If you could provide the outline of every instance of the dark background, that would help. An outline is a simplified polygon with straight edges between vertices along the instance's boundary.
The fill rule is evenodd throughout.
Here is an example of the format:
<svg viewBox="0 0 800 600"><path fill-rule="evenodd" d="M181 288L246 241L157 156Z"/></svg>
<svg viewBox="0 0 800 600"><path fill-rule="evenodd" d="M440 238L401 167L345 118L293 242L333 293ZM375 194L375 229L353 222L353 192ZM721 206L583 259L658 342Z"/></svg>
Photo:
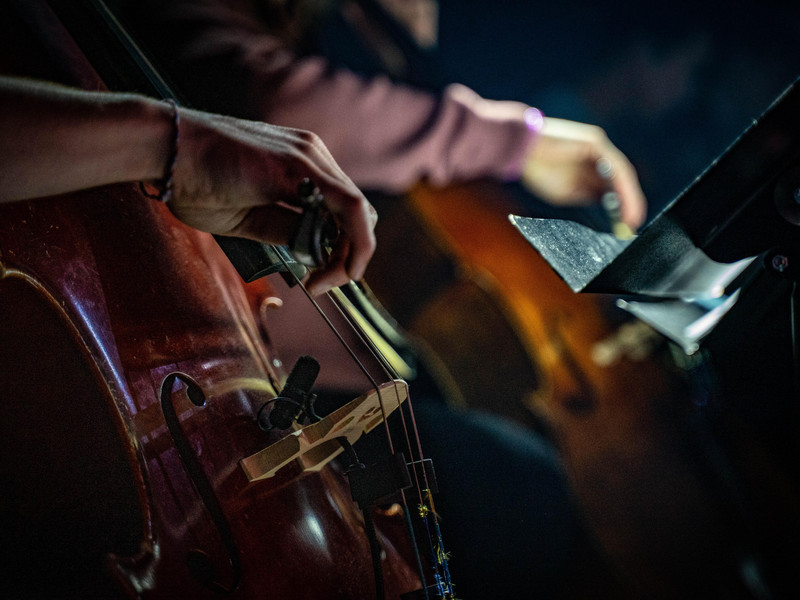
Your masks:
<svg viewBox="0 0 800 600"><path fill-rule="evenodd" d="M650 206L650 217L674 198L800 75L800 3L771 1L689 2L650 3L622 0L611 3L566 0L546 3L521 0L440 0L440 43L436 52L447 79L464 83L488 98L521 100L541 109L546 114L601 125L635 165Z"/></svg>

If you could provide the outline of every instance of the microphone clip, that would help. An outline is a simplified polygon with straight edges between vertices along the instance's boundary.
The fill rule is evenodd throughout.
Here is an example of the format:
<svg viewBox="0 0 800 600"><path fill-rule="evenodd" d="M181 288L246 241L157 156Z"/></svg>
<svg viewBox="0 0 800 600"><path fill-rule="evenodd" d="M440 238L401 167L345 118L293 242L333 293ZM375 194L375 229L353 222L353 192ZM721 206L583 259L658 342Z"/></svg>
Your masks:
<svg viewBox="0 0 800 600"><path fill-rule="evenodd" d="M319 363L312 356L301 356L292 369L279 395L261 406L256 416L258 425L264 432L273 429L289 429L295 421L299 419L301 414L313 421L318 421L319 419L314 410L314 405L317 395L311 391L320 369ZM271 410L266 409L271 406Z"/></svg>

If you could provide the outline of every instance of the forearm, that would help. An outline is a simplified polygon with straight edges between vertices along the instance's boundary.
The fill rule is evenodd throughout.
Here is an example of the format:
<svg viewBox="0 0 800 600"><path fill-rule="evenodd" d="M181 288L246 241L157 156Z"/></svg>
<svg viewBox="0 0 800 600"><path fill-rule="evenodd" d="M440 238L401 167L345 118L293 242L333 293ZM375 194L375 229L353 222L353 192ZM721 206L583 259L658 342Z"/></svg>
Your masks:
<svg viewBox="0 0 800 600"><path fill-rule="evenodd" d="M156 8L157 30L147 30L159 52L170 57L171 76L185 85L194 101L207 109L317 132L348 175L361 187L401 192L423 178L442 184L455 180L491 176L510 179L520 175L522 158L532 138L521 117L527 107L519 103L486 101L462 87L449 89L443 96L390 82L386 77L366 79L344 69L332 69L323 57L299 57L277 37L268 33L256 17L221 1L179 2Z"/></svg>
<svg viewBox="0 0 800 600"><path fill-rule="evenodd" d="M157 179L163 177L170 150L172 123L170 109L166 104L137 95L82 91L37 81L0 77L0 177L0 201L14 201L69 192L118 182Z"/></svg>
<svg viewBox="0 0 800 600"><path fill-rule="evenodd" d="M275 100L266 105L261 118L294 127L304 126L318 133L339 163L360 187L401 193L424 178L438 185L486 177L512 179L519 176L523 156L533 137L523 118L527 106L514 102L495 102L484 100L463 86L451 86L440 96L392 83L386 78L363 80L353 74L342 71L310 81L288 81L274 93Z"/></svg>

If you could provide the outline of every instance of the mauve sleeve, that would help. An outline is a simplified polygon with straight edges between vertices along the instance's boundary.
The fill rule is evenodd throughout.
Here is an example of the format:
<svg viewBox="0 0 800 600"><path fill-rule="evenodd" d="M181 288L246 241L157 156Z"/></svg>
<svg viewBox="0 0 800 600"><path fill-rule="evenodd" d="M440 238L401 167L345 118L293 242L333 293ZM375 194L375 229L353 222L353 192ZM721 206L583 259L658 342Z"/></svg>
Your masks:
<svg viewBox="0 0 800 600"><path fill-rule="evenodd" d="M424 178L437 185L489 176L509 181L519 176L525 153L535 132L525 124L526 105L515 102L486 100L462 85L450 85L440 96L395 83L386 77L364 78L344 69L333 69L323 57L299 57L277 38L266 33L261 23L229 4L213 1L175 2L168 12L174 74L191 79L190 86L204 98L204 108L286 126L312 130L320 136L344 171L362 188L399 193Z"/></svg>

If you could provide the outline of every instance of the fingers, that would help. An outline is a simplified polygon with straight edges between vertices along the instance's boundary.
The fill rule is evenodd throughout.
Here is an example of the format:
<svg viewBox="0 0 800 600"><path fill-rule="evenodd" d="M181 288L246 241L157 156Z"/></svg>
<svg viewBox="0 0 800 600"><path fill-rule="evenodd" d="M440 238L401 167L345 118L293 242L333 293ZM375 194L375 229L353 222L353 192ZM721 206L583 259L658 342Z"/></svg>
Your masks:
<svg viewBox="0 0 800 600"><path fill-rule="evenodd" d="M310 132L194 111L187 111L182 136L187 151L178 171L178 193L170 207L177 216L187 224L211 233L238 236L274 244L288 244L298 225L302 214L292 206L299 197L298 184L307 177L318 186L327 207L339 227L339 236L330 262L310 279L316 291L362 277L375 249L374 229L376 218L374 210L360 191L340 168L318 136Z"/></svg>
<svg viewBox="0 0 800 600"><path fill-rule="evenodd" d="M350 179L339 170L335 162L336 170L332 175L327 173L308 176L318 187L324 199L324 204L336 222L339 230L338 240L333 254L339 259L336 264L354 280L361 279L374 252L376 244L374 233L374 228L377 222L377 214L374 208ZM329 271L334 268L329 264L325 269Z"/></svg>
<svg viewBox="0 0 800 600"><path fill-rule="evenodd" d="M332 252L328 263L322 268L312 273L306 283L307 290L313 295L318 295L326 292L333 288L344 285L353 279L348 273L346 267L347 257L350 251L349 241L345 239L337 243Z"/></svg>
<svg viewBox="0 0 800 600"><path fill-rule="evenodd" d="M356 280L361 279L374 252L376 244L373 230L377 221L377 213L358 188L341 169L320 139L314 134L307 132L295 132L299 137L299 142L295 149L304 155L306 164L311 171L308 176L319 188L325 200L325 205L336 221L339 229L339 238L330 261L312 281L319 284L319 289L323 284L341 285L351 279Z"/></svg>
<svg viewBox="0 0 800 600"><path fill-rule="evenodd" d="M636 230L643 224L646 214L646 201L635 170L628 158L611 142L603 130L589 125L596 135L588 138L594 147L593 153L595 157L593 173L601 178L601 196L610 189L617 195L618 205L616 219L632 230Z"/></svg>
<svg viewBox="0 0 800 600"><path fill-rule="evenodd" d="M311 274L306 284L307 288L311 294L316 295L326 292L332 288L346 284L351 280L357 280L362 278L368 262L375 247L373 230L377 220L377 213L372 206L368 204L368 225L372 240L367 253L362 257L359 252L355 249L352 238L346 235L340 235L325 266ZM366 262L359 263L359 258Z"/></svg>
<svg viewBox="0 0 800 600"><path fill-rule="evenodd" d="M598 174L609 184L617 195L619 200L619 220L631 229L636 230L644 223L647 208L645 197L638 180L634 167L622 153L612 146L596 163Z"/></svg>
<svg viewBox="0 0 800 600"><path fill-rule="evenodd" d="M611 187L618 199L619 220L633 230L643 225L646 214L646 201L634 168L625 155L613 145L602 128L569 120L546 118L539 134L533 144L522 174L522 181L533 192L552 204L581 206L600 200Z"/></svg>
<svg viewBox="0 0 800 600"><path fill-rule="evenodd" d="M359 202L358 207L351 207L337 215L340 220L340 230L345 234L349 249L345 263L346 271L354 281L362 278L369 262L375 250L376 244L374 233L374 227L377 221L377 214L365 198Z"/></svg>
<svg viewBox="0 0 800 600"><path fill-rule="evenodd" d="M326 204L336 220L339 228L339 234L326 264L312 274L308 281L307 286L310 292L315 295L323 293L334 287L341 286L352 280L357 280L362 278L376 245L373 231L377 221L377 213L364 197L344 199L338 196L338 192L331 192L331 202L326 200ZM280 205L272 204L252 208L235 228L225 232L226 235L233 235L267 243L283 245L288 244L301 219L301 213Z"/></svg>
<svg viewBox="0 0 800 600"><path fill-rule="evenodd" d="M619 220L633 230L637 229L643 224L646 214L646 201L634 168L628 159L609 139L603 130L599 130L602 134L596 138L596 156L595 171L604 181L606 190L609 183L619 199Z"/></svg>
<svg viewBox="0 0 800 600"><path fill-rule="evenodd" d="M326 196L326 205L335 218L339 228L339 236L333 248L327 264L321 269L313 274L308 283L310 293L318 294L353 280L361 279L375 250L376 244L374 229L377 222L377 212L361 194L358 198L343 198L334 194L329 200Z"/></svg>
<svg viewBox="0 0 800 600"><path fill-rule="evenodd" d="M326 207L333 217L338 227L338 235L326 264L311 275L307 284L309 291L315 295L323 293L334 287L345 285L348 281L361 279L376 247L374 228L377 222L377 211L355 187L343 191L341 186L328 184L323 189L329 190L322 193ZM297 229L302 215L278 204L253 208L233 234L271 243L286 244Z"/></svg>

